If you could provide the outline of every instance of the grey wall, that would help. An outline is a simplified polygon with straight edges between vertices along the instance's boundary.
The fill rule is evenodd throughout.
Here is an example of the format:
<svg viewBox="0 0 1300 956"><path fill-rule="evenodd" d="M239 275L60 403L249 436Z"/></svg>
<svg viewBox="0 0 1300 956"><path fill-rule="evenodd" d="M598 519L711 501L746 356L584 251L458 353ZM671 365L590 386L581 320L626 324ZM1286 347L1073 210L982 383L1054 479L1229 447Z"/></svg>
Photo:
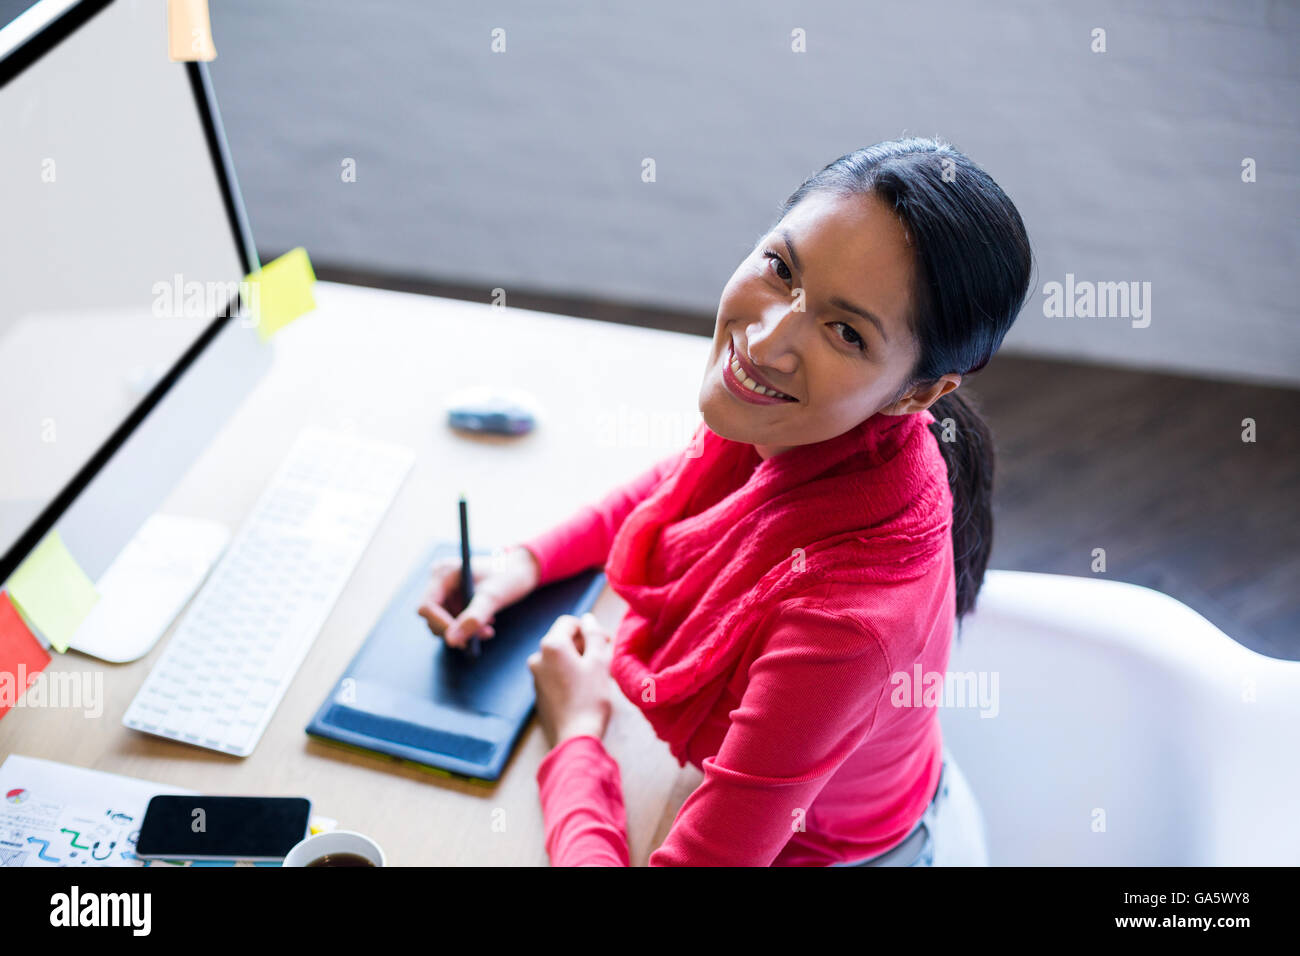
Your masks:
<svg viewBox="0 0 1300 956"><path fill-rule="evenodd" d="M901 135L942 135L986 168L1018 204L1039 258L1038 281L1150 282L1150 324L1142 329L1127 318L1046 317L1037 287L1003 349L1238 379L1300 384L1297 263L1300 186L1300 5L1294 0L1145 0L1141 3L940 2L730 2L450 4L402 0L222 0L212 5L217 58L212 71L258 245L271 252L302 244L321 262L458 282L547 291L714 313L722 286L783 199L804 176L852 148ZM1107 30L1107 53L1089 50L1096 26ZM1257 183L1240 181L1245 156L1257 161ZM806 30L807 53L791 52L791 30ZM491 52L491 30L506 30L506 53ZM341 182L343 159L356 159L357 182ZM645 156L657 162L657 182L640 180Z"/></svg>

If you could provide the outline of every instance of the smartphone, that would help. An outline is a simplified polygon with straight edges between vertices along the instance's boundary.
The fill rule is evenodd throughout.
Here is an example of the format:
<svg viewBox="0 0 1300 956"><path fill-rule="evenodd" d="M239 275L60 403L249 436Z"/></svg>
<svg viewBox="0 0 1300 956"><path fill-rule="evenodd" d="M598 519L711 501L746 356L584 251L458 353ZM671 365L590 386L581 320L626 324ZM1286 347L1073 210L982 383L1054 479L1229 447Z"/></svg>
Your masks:
<svg viewBox="0 0 1300 956"><path fill-rule="evenodd" d="M154 859L275 861L283 859L292 847L308 836L311 802L303 797L270 797L157 795L150 800L141 827L135 853L142 858Z"/></svg>

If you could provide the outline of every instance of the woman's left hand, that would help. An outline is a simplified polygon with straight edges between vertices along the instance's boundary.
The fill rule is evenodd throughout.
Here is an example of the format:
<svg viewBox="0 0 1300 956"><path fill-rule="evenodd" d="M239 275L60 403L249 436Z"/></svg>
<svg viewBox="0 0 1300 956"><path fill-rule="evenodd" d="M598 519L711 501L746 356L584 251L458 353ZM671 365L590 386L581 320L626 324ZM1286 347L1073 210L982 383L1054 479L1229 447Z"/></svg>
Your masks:
<svg viewBox="0 0 1300 956"><path fill-rule="evenodd" d="M612 653L612 638L599 624L593 615L587 613L581 620L571 615L560 616L542 641L539 650L528 657L528 665L535 678L538 716L551 749L573 736L591 734L602 739L612 711L610 664Z"/></svg>

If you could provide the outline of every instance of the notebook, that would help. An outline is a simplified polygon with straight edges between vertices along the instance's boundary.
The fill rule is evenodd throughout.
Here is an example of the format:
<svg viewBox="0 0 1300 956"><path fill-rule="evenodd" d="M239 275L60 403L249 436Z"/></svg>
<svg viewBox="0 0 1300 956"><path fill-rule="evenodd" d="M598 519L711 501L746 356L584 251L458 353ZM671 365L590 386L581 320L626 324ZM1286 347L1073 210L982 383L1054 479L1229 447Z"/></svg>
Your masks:
<svg viewBox="0 0 1300 956"><path fill-rule="evenodd" d="M523 600L498 612L493 621L494 637L481 640L481 656L447 647L417 612L428 586L432 564L444 556L460 557L458 541L440 541L416 565L306 728L308 734L320 740L384 754L456 776L497 781L536 704L533 677L526 662L559 616L566 614L580 616L591 609L606 583L603 571L594 568L538 588Z"/></svg>

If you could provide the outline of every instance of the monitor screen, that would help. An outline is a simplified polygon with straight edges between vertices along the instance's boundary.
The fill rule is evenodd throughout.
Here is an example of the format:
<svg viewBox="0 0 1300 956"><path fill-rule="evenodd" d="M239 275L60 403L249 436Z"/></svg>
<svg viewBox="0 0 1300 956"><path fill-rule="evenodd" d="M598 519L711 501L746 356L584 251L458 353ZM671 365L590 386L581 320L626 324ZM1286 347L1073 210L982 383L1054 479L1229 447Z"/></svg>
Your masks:
<svg viewBox="0 0 1300 956"><path fill-rule="evenodd" d="M0 60L0 372L0 553L5 553L145 400L150 391L223 313L248 269L244 249L229 214L220 161L213 151L189 65L168 60L165 0L120 0L80 5L91 16L27 65Z"/></svg>

